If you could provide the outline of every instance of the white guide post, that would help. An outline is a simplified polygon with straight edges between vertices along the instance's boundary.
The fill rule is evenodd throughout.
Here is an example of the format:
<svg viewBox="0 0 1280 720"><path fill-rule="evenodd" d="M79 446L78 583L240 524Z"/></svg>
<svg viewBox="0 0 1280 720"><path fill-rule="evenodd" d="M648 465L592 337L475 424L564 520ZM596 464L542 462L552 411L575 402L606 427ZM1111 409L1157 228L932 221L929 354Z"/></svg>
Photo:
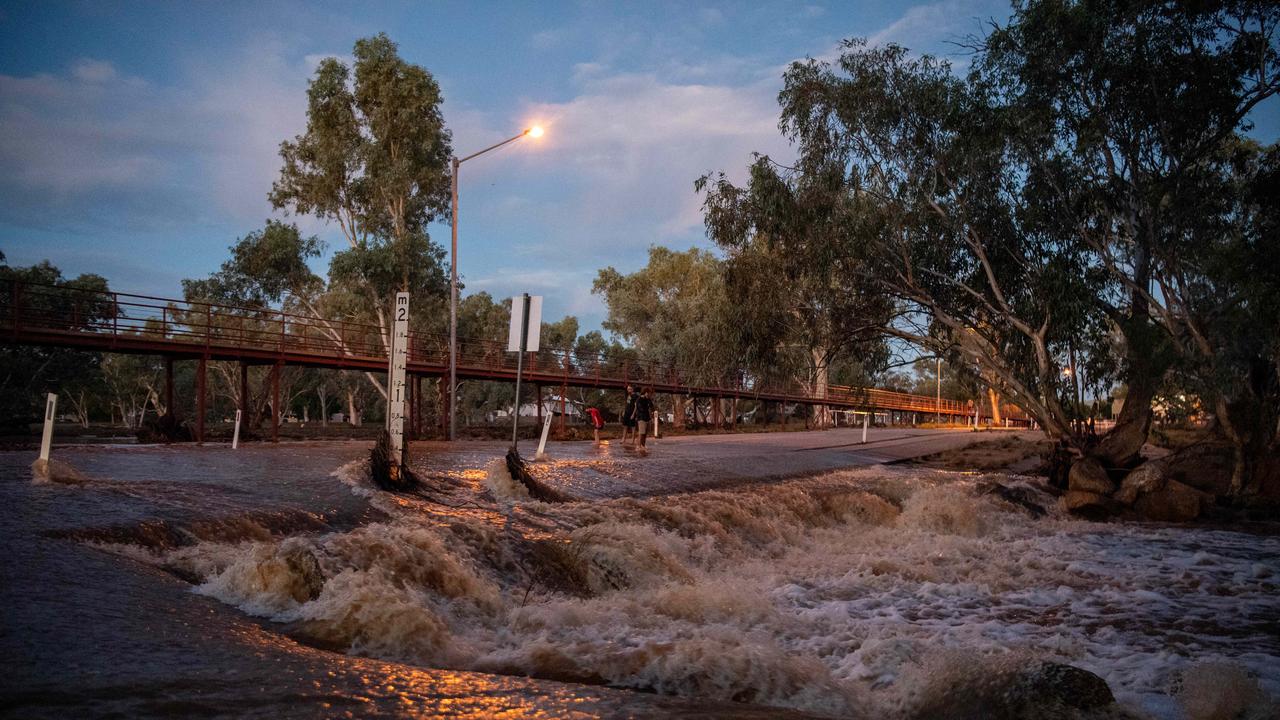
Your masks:
<svg viewBox="0 0 1280 720"><path fill-rule="evenodd" d="M863 414L863 422L861 442L863 444L867 443L868 428L869 426L870 412L868 412Z"/></svg>
<svg viewBox="0 0 1280 720"><path fill-rule="evenodd" d="M53 393L48 393L47 398L40 454L38 458L48 462L50 455L54 420L56 411L57 395Z"/></svg>
<svg viewBox="0 0 1280 720"><path fill-rule="evenodd" d="M537 452L535 457L543 457L550 427L553 419L552 414L548 413L545 417L545 419Z"/></svg>
<svg viewBox="0 0 1280 720"><path fill-rule="evenodd" d="M242 416L242 411L237 408L235 416L235 424L233 434L232 450L239 448L238 447L238 442L240 431Z"/></svg>
<svg viewBox="0 0 1280 720"><path fill-rule="evenodd" d="M653 415L653 436L655 439L659 438L659 418L656 412Z"/></svg>
<svg viewBox="0 0 1280 720"><path fill-rule="evenodd" d="M404 442L404 428L406 397L406 374L408 346L409 292L398 292L395 298L393 331L392 335L388 395L388 426L393 461L398 464L403 456Z"/></svg>

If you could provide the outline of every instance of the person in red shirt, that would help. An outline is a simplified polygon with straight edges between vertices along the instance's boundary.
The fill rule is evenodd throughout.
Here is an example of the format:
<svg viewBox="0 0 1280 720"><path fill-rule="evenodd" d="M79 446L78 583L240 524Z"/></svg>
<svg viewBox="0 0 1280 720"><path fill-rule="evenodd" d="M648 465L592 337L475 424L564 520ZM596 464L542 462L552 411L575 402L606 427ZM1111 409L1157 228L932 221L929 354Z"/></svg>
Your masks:
<svg viewBox="0 0 1280 720"><path fill-rule="evenodd" d="M599 410L594 407L589 407L587 411L593 426L594 436L594 440L596 444L600 444L600 431L604 425L604 420Z"/></svg>

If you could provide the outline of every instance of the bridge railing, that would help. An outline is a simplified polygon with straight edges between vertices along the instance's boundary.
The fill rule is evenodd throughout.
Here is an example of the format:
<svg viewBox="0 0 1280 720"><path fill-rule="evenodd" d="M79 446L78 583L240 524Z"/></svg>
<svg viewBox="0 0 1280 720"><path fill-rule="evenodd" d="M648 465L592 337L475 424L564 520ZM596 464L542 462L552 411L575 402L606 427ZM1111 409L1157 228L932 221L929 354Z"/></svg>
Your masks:
<svg viewBox="0 0 1280 720"><path fill-rule="evenodd" d="M158 345L187 347L194 352L240 348L297 356L342 357L379 360L387 357L384 331L375 324L325 318L266 307L244 306L28 283L0 277L0 322L14 339L39 335L42 339L93 336L155 341ZM819 398L798 382L762 383L741 373L731 379L696 379L670 364L647 362L631 357L546 348L526 355L525 371L544 382L560 381L575 384L612 384L621 381L696 394L757 395L956 415L973 413L967 403L878 389L832 386ZM496 378L513 376L518 358L499 341L467 338L459 340L458 366L473 374L491 373ZM447 334L418 332L409 334L409 362L442 368L448 365L449 345Z"/></svg>

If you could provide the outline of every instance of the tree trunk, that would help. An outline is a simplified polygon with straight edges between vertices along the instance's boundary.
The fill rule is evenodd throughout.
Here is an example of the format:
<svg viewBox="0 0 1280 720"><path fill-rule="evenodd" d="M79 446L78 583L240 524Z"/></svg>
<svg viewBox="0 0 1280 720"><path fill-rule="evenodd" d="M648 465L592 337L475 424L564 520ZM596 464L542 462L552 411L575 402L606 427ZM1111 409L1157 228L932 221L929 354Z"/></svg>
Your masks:
<svg viewBox="0 0 1280 720"><path fill-rule="evenodd" d="M671 395L673 411L673 426L678 429L683 429L685 426L686 396L676 393Z"/></svg>
<svg viewBox="0 0 1280 720"><path fill-rule="evenodd" d="M825 349L815 349L810 352L814 365L813 397L825 397L828 389L829 379L829 370L826 360L827 354ZM830 414L826 405L815 405L814 423L817 428L828 428Z"/></svg>
<svg viewBox="0 0 1280 720"><path fill-rule="evenodd" d="M359 415L355 402L355 395L353 391L349 390L346 393L348 403L349 415L349 423L353 426L360 426L361 423Z"/></svg>
<svg viewBox="0 0 1280 720"><path fill-rule="evenodd" d="M1234 497L1257 494L1261 488L1261 469L1275 460L1277 425L1280 421L1280 372L1265 359L1261 358L1253 364L1247 378L1247 385L1236 399L1229 402L1220 396L1215 402L1215 412L1220 426L1233 448L1233 467L1229 494Z"/></svg>
<svg viewBox="0 0 1280 720"><path fill-rule="evenodd" d="M991 410L992 423L994 427L999 427L1003 424L1001 414L999 400L999 396L993 387L988 387L988 394Z"/></svg>

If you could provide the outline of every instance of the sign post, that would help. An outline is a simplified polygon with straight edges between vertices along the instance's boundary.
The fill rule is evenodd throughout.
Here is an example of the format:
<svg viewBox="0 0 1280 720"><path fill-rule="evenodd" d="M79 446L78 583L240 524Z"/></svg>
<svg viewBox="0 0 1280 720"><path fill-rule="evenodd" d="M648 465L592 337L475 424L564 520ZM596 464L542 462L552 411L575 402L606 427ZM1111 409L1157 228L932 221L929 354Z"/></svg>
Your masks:
<svg viewBox="0 0 1280 720"><path fill-rule="evenodd" d="M233 434L232 450L239 448L238 447L238 443L242 417L242 410L237 408L235 416L235 424Z"/></svg>
<svg viewBox="0 0 1280 720"><path fill-rule="evenodd" d="M513 297L509 332L508 351L514 351L518 353L516 382L513 409L513 439L512 448L518 452L518 427L520 412L520 393L523 370L523 360L526 352L535 352L539 349L542 297L525 293L520 296Z"/></svg>
<svg viewBox="0 0 1280 720"><path fill-rule="evenodd" d="M406 398L406 377L408 342L409 292L398 292L395 297L393 316L394 321L391 345L388 394L388 425L392 462L398 466L402 461L404 454L404 429Z"/></svg>
<svg viewBox="0 0 1280 720"><path fill-rule="evenodd" d="M53 393L48 393L46 405L40 454L39 459L47 462L50 456L53 427L56 411L57 395Z"/></svg>

